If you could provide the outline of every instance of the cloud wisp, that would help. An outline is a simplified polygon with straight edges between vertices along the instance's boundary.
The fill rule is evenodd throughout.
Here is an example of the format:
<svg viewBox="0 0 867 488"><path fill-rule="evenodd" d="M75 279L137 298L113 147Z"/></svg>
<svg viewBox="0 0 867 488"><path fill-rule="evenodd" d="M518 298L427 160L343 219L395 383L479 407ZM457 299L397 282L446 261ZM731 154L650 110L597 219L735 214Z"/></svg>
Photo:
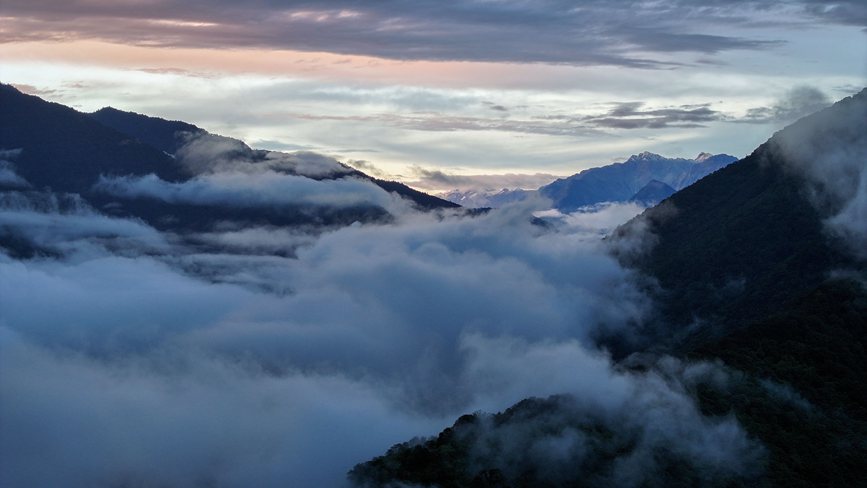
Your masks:
<svg viewBox="0 0 867 488"><path fill-rule="evenodd" d="M140 177L102 177L94 188L108 194L124 198L150 198L172 203L215 206L270 207L311 205L316 206L339 207L365 206L370 205L388 208L397 205L397 198L368 181L351 178L344 178L332 180L314 180L306 177L282 174L271 171L256 173L224 172L200 176L186 182L170 182L162 180L153 174Z"/></svg>
<svg viewBox="0 0 867 488"><path fill-rule="evenodd" d="M582 117L577 119L591 127L614 129L659 129L676 127L681 128L691 128L704 127L706 123L718 121L727 119L723 114L710 108L708 104L685 106L669 108L645 108L643 102L627 102L618 104L607 113L602 115Z"/></svg>
<svg viewBox="0 0 867 488"><path fill-rule="evenodd" d="M415 166L411 168L412 174L409 184L429 190L490 190L513 189L536 189L555 180L557 176L543 173L527 174L518 174L512 173L484 175L468 175L452 173L437 169Z"/></svg>
<svg viewBox="0 0 867 488"><path fill-rule="evenodd" d="M814 87L803 85L794 87L778 98L773 105L765 107L756 107L748 109L746 116L737 120L737 122L756 123L762 124L767 123L784 124L792 122L829 106L833 103L826 94Z"/></svg>
<svg viewBox="0 0 867 488"><path fill-rule="evenodd" d="M867 259L867 186L867 166L864 159L867 154L867 88L859 93L835 104L833 110L822 110L798 121L776 134L769 142L773 150L779 152L787 161L790 169L806 177L813 202L826 218L827 229L834 235L841 238L860 259Z"/></svg>

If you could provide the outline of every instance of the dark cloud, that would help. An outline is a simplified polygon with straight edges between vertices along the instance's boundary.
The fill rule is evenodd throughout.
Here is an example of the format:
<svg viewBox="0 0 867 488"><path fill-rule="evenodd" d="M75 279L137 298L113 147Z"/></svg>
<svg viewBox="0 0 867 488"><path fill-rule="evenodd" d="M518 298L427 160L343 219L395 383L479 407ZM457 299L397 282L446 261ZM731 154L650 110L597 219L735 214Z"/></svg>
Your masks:
<svg viewBox="0 0 867 488"><path fill-rule="evenodd" d="M486 106L491 110L503 112L508 112L509 110L508 108L502 105L491 102L485 101L481 103Z"/></svg>
<svg viewBox="0 0 867 488"><path fill-rule="evenodd" d="M863 27L867 27L867 4L860 0L838 0L831 2L820 0L806 0L806 10L817 18L827 21L847 25L851 25Z"/></svg>
<svg viewBox="0 0 867 488"><path fill-rule="evenodd" d="M635 1L613 3L595 0L578 4L561 0L493 2L474 1L452 4L430 1L391 0L361 3L349 0L278 2L274 1L240 2L97 2L78 0L63 3L4 1L4 14L13 18L3 35L4 42L40 39L65 40L80 38L94 38L146 45L275 48L363 55L406 60L454 60L591 65L618 65L653 69L680 64L658 56L667 53L693 53L704 56L728 50L773 48L779 42L703 32L708 25L751 25L750 12L785 8L782 2L736 2L734 8L715 1L667 3ZM815 5L801 6L801 14L832 22L854 23L862 9L852 2L824 10Z"/></svg>
<svg viewBox="0 0 867 488"><path fill-rule="evenodd" d="M710 108L709 104L695 105L689 105L671 108L645 109L643 102L627 102L617 104L607 114L578 118L585 124L591 127L619 129L636 129L643 128L658 129L676 127L680 128L703 127L705 123L725 120L725 116L721 113Z"/></svg>
<svg viewBox="0 0 867 488"><path fill-rule="evenodd" d="M373 122L411 130L442 132L459 131L495 131L562 136L598 135L601 133L592 127L581 125L579 119L539 118L532 119L492 118L444 115L439 113L409 115L391 114L359 115L355 116L300 114L290 114L294 117L307 120L332 120L366 122Z"/></svg>

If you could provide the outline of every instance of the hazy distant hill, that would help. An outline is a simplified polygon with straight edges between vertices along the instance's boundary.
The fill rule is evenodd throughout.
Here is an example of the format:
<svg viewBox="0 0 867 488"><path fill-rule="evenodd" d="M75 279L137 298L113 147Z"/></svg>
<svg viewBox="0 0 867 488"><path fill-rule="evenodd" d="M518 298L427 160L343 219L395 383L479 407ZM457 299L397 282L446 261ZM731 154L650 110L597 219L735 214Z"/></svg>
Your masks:
<svg viewBox="0 0 867 488"><path fill-rule="evenodd" d="M634 195L630 199L630 201L649 206L655 205L667 198L676 192L676 190L670 186L657 180L652 180Z"/></svg>

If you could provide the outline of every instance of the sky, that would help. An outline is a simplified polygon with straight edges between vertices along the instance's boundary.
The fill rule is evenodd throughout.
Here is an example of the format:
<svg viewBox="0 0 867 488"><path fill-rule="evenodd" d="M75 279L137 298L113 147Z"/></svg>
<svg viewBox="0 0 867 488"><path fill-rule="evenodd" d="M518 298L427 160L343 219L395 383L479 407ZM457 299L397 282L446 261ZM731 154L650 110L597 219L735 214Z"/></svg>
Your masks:
<svg viewBox="0 0 867 488"><path fill-rule="evenodd" d="M867 86L867 4L858 0L823 2L809 0L581 1L472 1L455 3L393 0L369 1L88 0L3 0L0 10L0 79L25 91L88 112L107 106L193 123L212 132L238 138L257 148L286 151L305 150L328 154L374 175L406 181L431 192L450 189L424 176L436 171L451 175L478 176L479 185L535 188L549 180L649 151L672 157L693 157L703 151L744 156L787 123Z"/></svg>

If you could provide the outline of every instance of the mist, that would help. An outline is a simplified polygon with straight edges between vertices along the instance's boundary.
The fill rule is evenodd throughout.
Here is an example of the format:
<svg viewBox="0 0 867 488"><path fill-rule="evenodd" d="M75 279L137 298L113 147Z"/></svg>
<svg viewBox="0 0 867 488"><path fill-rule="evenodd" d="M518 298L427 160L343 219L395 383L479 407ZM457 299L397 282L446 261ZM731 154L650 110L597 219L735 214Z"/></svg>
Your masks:
<svg viewBox="0 0 867 488"><path fill-rule="evenodd" d="M842 240L853 254L862 259L867 259L867 168L864 164L864 158L867 153L867 98L862 94L845 99L830 109L820 111L795 123L775 135L771 142L774 148L782 153L789 163L789 168L807 179L811 200L826 217L825 224L830 234Z"/></svg>
<svg viewBox="0 0 867 488"><path fill-rule="evenodd" d="M0 403L0 482L5 486L100 485L339 486L347 483L345 473L355 465L406 439L434 434L468 411L499 411L526 397L571 394L596 416L611 411L649 429L655 420L632 410L636 397L664 395L675 399L657 406L661 416L676 415L682 427L711 442L752 469L761 452L733 420L706 420L683 390L681 377L661 382L656 375L617 370L597 339L601 334L638 334L653 305L636 284L636 276L611 257L600 234L639 210L607 206L598 211L562 217L559 224L540 225L533 216L546 202L533 200L473 217L448 212L419 213L404 205L388 224L357 224L316 233L281 227L221 228L184 236L162 233L143 222L106 216L84 204L35 204L72 198L33 193L7 196L0 210L0 239L14 238L50 250L24 260L0 253ZM219 174L182 184L162 182L153 177L102 179L101 185L121 194L190 202L218 198L260 205L285 205L279 186L296 180L284 175L266 183L274 192L255 190L247 175L225 179ZM363 182L337 180L313 182L353 196ZM688 447L690 459L700 459L699 447ZM208 242L205 252L196 242Z"/></svg>

